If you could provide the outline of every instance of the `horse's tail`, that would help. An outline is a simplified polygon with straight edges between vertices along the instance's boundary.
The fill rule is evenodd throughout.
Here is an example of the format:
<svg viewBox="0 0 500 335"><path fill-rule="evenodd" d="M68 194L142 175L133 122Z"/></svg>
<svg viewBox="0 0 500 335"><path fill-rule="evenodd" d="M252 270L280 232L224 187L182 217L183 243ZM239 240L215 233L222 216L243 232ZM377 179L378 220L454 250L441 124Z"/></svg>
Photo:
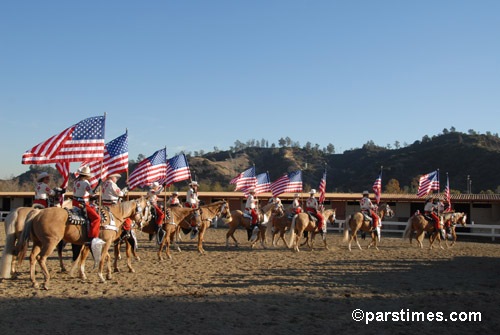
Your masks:
<svg viewBox="0 0 500 335"><path fill-rule="evenodd" d="M410 234L412 230L412 218L411 216L408 220L407 225L403 234L403 239L405 239L409 238Z"/></svg>
<svg viewBox="0 0 500 335"><path fill-rule="evenodd" d="M0 263L0 278L11 278L11 266L14 253L15 243L15 223L17 222L18 214L18 210L14 210L7 216L4 223L6 239L5 246Z"/></svg>
<svg viewBox="0 0 500 335"><path fill-rule="evenodd" d="M299 215L295 215L292 220L292 224L290 229L291 233L291 234L289 242L289 247L291 250L294 246L295 234L295 227L296 219L297 219Z"/></svg>
<svg viewBox="0 0 500 335"><path fill-rule="evenodd" d="M27 216L25 221L23 230L20 236L16 246L16 250L17 254L18 264L21 265L26 253L28 245L29 240L31 235L33 220L38 214L39 210L36 209L29 212Z"/></svg>
<svg viewBox="0 0 500 335"><path fill-rule="evenodd" d="M344 222L343 227L344 231L343 238L343 242L347 242L349 238L349 233L348 224L352 217L352 215L350 215Z"/></svg>

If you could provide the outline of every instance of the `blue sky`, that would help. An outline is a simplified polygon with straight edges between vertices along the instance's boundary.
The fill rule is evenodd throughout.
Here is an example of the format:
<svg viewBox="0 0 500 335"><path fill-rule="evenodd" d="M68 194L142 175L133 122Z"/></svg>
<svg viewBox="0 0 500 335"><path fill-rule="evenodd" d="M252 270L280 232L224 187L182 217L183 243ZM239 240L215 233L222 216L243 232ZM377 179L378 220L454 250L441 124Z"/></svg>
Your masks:
<svg viewBox="0 0 500 335"><path fill-rule="evenodd" d="M107 113L106 142L129 130L129 155L134 159L140 154L149 155L166 145L170 157L180 151L227 149L237 141L266 138L270 143L287 136L303 145L308 141L323 147L332 142L337 152L361 146L369 140L383 146L397 142L410 144L426 135L435 135L452 126L459 131L497 132L500 119L500 34L500 1L429 0L277 1L122 1L7 1L0 2L0 116L2 133L0 178L7 178L28 170L21 162L23 152L85 118Z"/></svg>

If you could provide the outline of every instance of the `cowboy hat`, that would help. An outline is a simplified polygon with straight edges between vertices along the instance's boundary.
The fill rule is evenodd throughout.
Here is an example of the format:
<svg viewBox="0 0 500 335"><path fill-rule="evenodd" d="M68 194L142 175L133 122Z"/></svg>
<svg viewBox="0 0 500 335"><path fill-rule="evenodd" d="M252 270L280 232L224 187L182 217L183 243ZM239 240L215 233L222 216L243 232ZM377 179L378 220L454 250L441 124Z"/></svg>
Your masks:
<svg viewBox="0 0 500 335"><path fill-rule="evenodd" d="M253 188L252 188L248 190L248 193L255 193L255 189Z"/></svg>
<svg viewBox="0 0 500 335"><path fill-rule="evenodd" d="M151 188L156 188L160 187L160 184L157 182L153 182L151 186Z"/></svg>
<svg viewBox="0 0 500 335"><path fill-rule="evenodd" d="M78 174L82 176L89 177L91 176L91 172L89 167L87 166L85 166L83 167L77 171Z"/></svg>
<svg viewBox="0 0 500 335"><path fill-rule="evenodd" d="M317 193L315 189L311 189L309 193L310 194L316 194Z"/></svg>
<svg viewBox="0 0 500 335"><path fill-rule="evenodd" d="M294 196L296 198L301 196L297 193L295 193Z"/></svg>
<svg viewBox="0 0 500 335"><path fill-rule="evenodd" d="M191 181L189 184L189 185L198 186L198 185L197 181Z"/></svg>
<svg viewBox="0 0 500 335"><path fill-rule="evenodd" d="M107 179L108 177L108 179L113 177L120 178L121 176L121 174L117 173L113 173L115 174L108 175Z"/></svg>
<svg viewBox="0 0 500 335"><path fill-rule="evenodd" d="M45 178L48 178L46 177L50 178L50 175L46 172L42 172L37 178L36 180L39 182Z"/></svg>
<svg viewBox="0 0 500 335"><path fill-rule="evenodd" d="M363 195L368 195L369 193L368 189L367 191L366 189L364 192L363 190Z"/></svg>
<svg viewBox="0 0 500 335"><path fill-rule="evenodd" d="M172 195L178 195L179 194L178 191L174 191L173 190Z"/></svg>

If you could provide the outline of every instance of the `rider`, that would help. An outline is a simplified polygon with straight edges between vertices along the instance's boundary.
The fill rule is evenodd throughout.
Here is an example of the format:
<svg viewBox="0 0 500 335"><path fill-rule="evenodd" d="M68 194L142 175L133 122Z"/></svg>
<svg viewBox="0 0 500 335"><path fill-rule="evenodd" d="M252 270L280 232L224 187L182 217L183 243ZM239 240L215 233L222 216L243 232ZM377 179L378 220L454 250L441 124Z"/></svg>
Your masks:
<svg viewBox="0 0 500 335"><path fill-rule="evenodd" d="M438 207L438 198L435 198L429 197L426 201L424 208L424 213L430 216L431 216L434 221L434 227L436 231L440 231L441 230L439 217L436 215L435 211L437 211Z"/></svg>
<svg viewBox="0 0 500 335"><path fill-rule="evenodd" d="M125 196L127 192L126 186L122 191L116 184L117 180L122 176L117 173L108 176L104 183L102 195L102 204L105 205L110 206L118 203L119 199Z"/></svg>
<svg viewBox="0 0 500 335"><path fill-rule="evenodd" d="M165 216L164 212L161 210L157 203L158 199L158 194L160 194L163 188L158 182L153 182L148 191L147 196L148 199L151 204L155 208L156 212L156 219L155 223L157 224L158 232L161 233L163 220Z"/></svg>
<svg viewBox="0 0 500 335"><path fill-rule="evenodd" d="M293 215L301 213L302 211L300 200L300 194L296 193L295 192L294 197L292 204L292 213Z"/></svg>
<svg viewBox="0 0 500 335"><path fill-rule="evenodd" d="M111 206L116 204L126 195L128 191L126 187L122 190L116 185L117 180L122 176L117 173L115 173L108 176L105 181L103 186L102 197L102 204L105 206ZM123 231L121 236L129 236L132 225L131 219L127 218L124 222L122 226Z"/></svg>
<svg viewBox="0 0 500 335"><path fill-rule="evenodd" d="M376 206L372 204L371 200L369 198L369 193L367 190L363 191L363 196L361 200L360 201L360 207L362 214L366 214L372 218L373 222L372 221L373 227L375 230L378 226L378 221L379 219L377 215L373 210L377 207Z"/></svg>
<svg viewBox="0 0 500 335"><path fill-rule="evenodd" d="M167 206L170 207L179 207L181 206L180 201L178 197L178 191L173 191L171 196L167 201Z"/></svg>
<svg viewBox="0 0 500 335"><path fill-rule="evenodd" d="M91 187L89 180L91 176L90 169L87 165L78 170L79 174L74 183L73 200L72 202L73 206L83 209L90 221L90 227L87 233L90 239L89 244L93 255L97 262L100 260L101 248L99 245L105 243L99 237L101 219L93 207L89 204L90 196L94 196L94 191Z"/></svg>
<svg viewBox="0 0 500 335"><path fill-rule="evenodd" d="M256 209L258 201L255 195L255 189L251 188L248 192L249 192L246 203L245 207L245 211L250 214L252 218L251 225L251 229L256 229L257 227L258 215L256 211Z"/></svg>
<svg viewBox="0 0 500 335"><path fill-rule="evenodd" d="M186 194L186 198L185 207L190 208L198 208L199 204L198 193L198 183L195 181L191 181L189 185L190 185L190 187L187 192ZM195 237L198 232L198 225L197 222L199 221L195 219L191 221L191 239L195 238ZM197 216L198 218L199 214L196 210L194 214L196 218Z"/></svg>
<svg viewBox="0 0 500 335"><path fill-rule="evenodd" d="M319 212L319 206L318 202L315 197L316 191L315 189L311 189L309 198L306 201L306 212L314 216L318 219L318 230L322 232L323 224L323 217Z"/></svg>
<svg viewBox="0 0 500 335"><path fill-rule="evenodd" d="M43 172L38 176L37 181L38 183L35 188L35 197L34 204L38 204L38 206L42 206L44 209L49 207L48 199L49 201L49 196L54 196L55 194L54 190L49 187L48 184L50 180L50 176L47 172Z"/></svg>

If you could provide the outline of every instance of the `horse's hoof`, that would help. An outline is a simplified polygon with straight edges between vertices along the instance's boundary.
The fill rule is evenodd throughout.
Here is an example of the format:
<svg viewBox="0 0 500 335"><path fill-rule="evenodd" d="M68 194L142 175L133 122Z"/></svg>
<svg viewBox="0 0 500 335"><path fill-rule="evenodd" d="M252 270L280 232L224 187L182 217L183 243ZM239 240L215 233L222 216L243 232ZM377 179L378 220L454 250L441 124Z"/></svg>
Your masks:
<svg viewBox="0 0 500 335"><path fill-rule="evenodd" d="M141 260L140 257L136 257L136 260L139 261Z"/></svg>
<svg viewBox="0 0 500 335"><path fill-rule="evenodd" d="M181 252L181 248L179 247L177 247L177 251L180 252Z"/></svg>
<svg viewBox="0 0 500 335"><path fill-rule="evenodd" d="M171 260L172 260L172 256L170 255L168 255L168 259Z"/></svg>
<svg viewBox="0 0 500 335"><path fill-rule="evenodd" d="M121 260L122 259L121 255L118 255L118 260Z"/></svg>
<svg viewBox="0 0 500 335"><path fill-rule="evenodd" d="M112 275L110 274L109 273L106 277L107 280L112 280Z"/></svg>
<svg viewBox="0 0 500 335"><path fill-rule="evenodd" d="M43 290L49 290L49 288L47 284L44 284L43 286Z"/></svg>
<svg viewBox="0 0 500 335"><path fill-rule="evenodd" d="M131 268L130 270L129 268L129 273L135 273L136 272L135 269Z"/></svg>
<svg viewBox="0 0 500 335"><path fill-rule="evenodd" d="M33 288L39 289L37 288L39 288L39 284L37 283L33 283Z"/></svg>
<svg viewBox="0 0 500 335"><path fill-rule="evenodd" d="M115 268L114 271L116 273L120 272L121 271L117 268Z"/></svg>

